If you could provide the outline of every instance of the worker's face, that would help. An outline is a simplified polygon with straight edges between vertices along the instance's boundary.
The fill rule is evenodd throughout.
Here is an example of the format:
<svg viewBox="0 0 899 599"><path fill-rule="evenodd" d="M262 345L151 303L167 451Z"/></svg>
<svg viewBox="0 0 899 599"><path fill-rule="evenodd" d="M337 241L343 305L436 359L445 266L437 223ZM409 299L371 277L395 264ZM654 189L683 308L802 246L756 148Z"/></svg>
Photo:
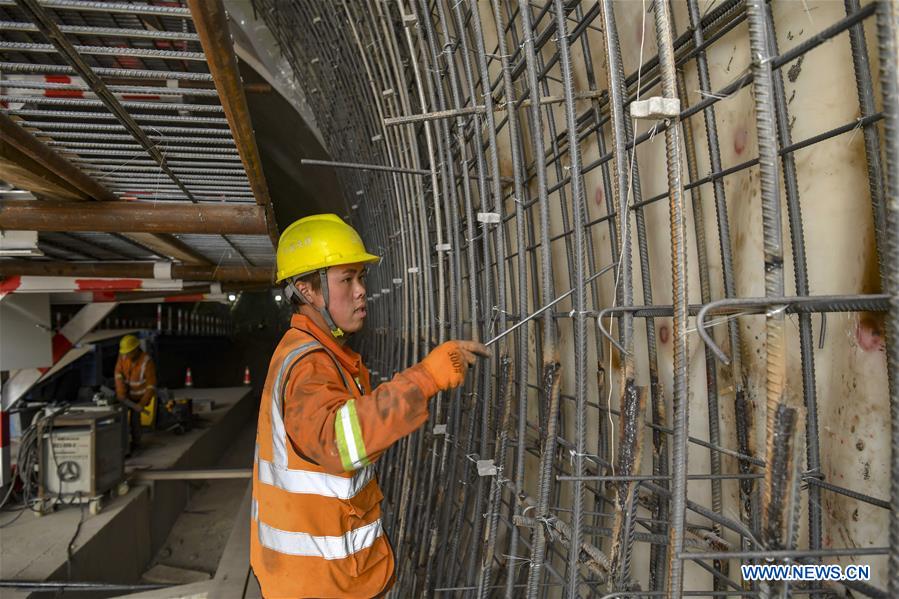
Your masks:
<svg viewBox="0 0 899 599"><path fill-rule="evenodd" d="M362 329L366 315L366 291L365 280L366 272L365 265L360 263L333 267L328 270L329 300L328 307L335 324L347 333L355 333ZM321 290L313 292L310 286L301 283L301 293L306 295L311 292L314 306L320 309L324 304L324 299Z"/></svg>
<svg viewBox="0 0 899 599"><path fill-rule="evenodd" d="M132 360L136 359L139 355L141 351L140 347L138 347L133 350L132 351L127 353L126 356L128 359Z"/></svg>

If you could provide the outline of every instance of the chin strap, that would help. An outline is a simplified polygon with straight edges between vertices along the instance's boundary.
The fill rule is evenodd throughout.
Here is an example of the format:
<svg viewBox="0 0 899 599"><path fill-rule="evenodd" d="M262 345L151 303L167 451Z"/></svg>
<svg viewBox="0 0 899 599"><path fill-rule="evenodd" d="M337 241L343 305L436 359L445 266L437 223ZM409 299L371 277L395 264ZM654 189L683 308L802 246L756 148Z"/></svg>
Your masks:
<svg viewBox="0 0 899 599"><path fill-rule="evenodd" d="M331 334L336 338L344 336L344 331L334 322L328 309L329 301L329 289L328 284L327 269L320 269L319 273L321 284L321 288L323 296L323 307L318 310L320 312L331 331Z"/></svg>

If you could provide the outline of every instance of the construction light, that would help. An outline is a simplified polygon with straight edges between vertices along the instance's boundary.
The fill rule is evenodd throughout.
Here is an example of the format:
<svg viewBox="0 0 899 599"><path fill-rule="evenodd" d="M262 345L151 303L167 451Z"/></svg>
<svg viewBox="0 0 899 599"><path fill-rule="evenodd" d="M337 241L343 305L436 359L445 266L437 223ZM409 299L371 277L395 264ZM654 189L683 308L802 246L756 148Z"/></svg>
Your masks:
<svg viewBox="0 0 899 599"><path fill-rule="evenodd" d="M228 300L232 302L236 301L237 298L235 294L234 295L233 293L228 295Z"/></svg>
<svg viewBox="0 0 899 599"><path fill-rule="evenodd" d="M276 302L280 302L282 301L282 297L280 294L276 294L274 299L275 299Z"/></svg>

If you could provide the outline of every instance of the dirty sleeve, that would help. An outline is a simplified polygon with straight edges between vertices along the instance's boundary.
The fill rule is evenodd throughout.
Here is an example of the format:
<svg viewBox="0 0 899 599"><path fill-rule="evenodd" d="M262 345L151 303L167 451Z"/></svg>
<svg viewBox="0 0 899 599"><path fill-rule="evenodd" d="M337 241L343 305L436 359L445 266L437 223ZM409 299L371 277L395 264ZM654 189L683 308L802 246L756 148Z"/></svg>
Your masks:
<svg viewBox="0 0 899 599"><path fill-rule="evenodd" d="M428 419L428 400L438 390L430 374L419 363L396 375L391 381L383 383L371 392L356 398L345 388L335 365L324 352L316 352L301 359L291 371L284 392L284 421L287 434L298 453L330 472L350 472L367 465L375 460L396 441L416 430Z"/></svg>
<svg viewBox="0 0 899 599"><path fill-rule="evenodd" d="M139 402L141 407L145 407L156 393L157 377L156 369L154 361L148 358L148 360L144 374L144 383L146 388Z"/></svg>
<svg viewBox="0 0 899 599"><path fill-rule="evenodd" d="M114 373L115 389L117 398L128 398L126 383L125 379L126 375L124 371L124 359L121 355L116 362Z"/></svg>

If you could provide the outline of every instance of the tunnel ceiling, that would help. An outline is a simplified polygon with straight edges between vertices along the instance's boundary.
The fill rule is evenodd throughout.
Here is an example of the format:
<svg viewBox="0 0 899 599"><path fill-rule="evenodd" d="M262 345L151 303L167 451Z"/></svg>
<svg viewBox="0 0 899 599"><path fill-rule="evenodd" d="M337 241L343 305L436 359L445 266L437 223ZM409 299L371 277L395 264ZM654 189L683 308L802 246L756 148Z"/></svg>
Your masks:
<svg viewBox="0 0 899 599"><path fill-rule="evenodd" d="M268 284L274 264L273 238L278 238L266 178L262 172L228 34L204 45L187 2L93 2L69 0L14 2L0 1L0 108L4 124L0 178L8 185L2 196L3 210L30 208L32 218L41 220L38 247L43 256L20 261L0 260L3 275L30 274L109 275L105 262L170 261L194 267L192 279ZM220 3L195 3L203 18L226 23ZM58 202L75 202L90 200L76 227L72 214L62 214ZM229 93L216 88L208 52L219 61L217 77L238 82ZM151 230L128 210L140 206L154 226ZM176 210L187 201L198 207L195 215ZM102 225L93 221L97 209L107 211ZM121 220L110 224L108 217L121 206ZM27 205L19 201L36 198L42 203ZM204 230L202 221L208 216L214 217ZM187 215L201 224L181 221Z"/></svg>

